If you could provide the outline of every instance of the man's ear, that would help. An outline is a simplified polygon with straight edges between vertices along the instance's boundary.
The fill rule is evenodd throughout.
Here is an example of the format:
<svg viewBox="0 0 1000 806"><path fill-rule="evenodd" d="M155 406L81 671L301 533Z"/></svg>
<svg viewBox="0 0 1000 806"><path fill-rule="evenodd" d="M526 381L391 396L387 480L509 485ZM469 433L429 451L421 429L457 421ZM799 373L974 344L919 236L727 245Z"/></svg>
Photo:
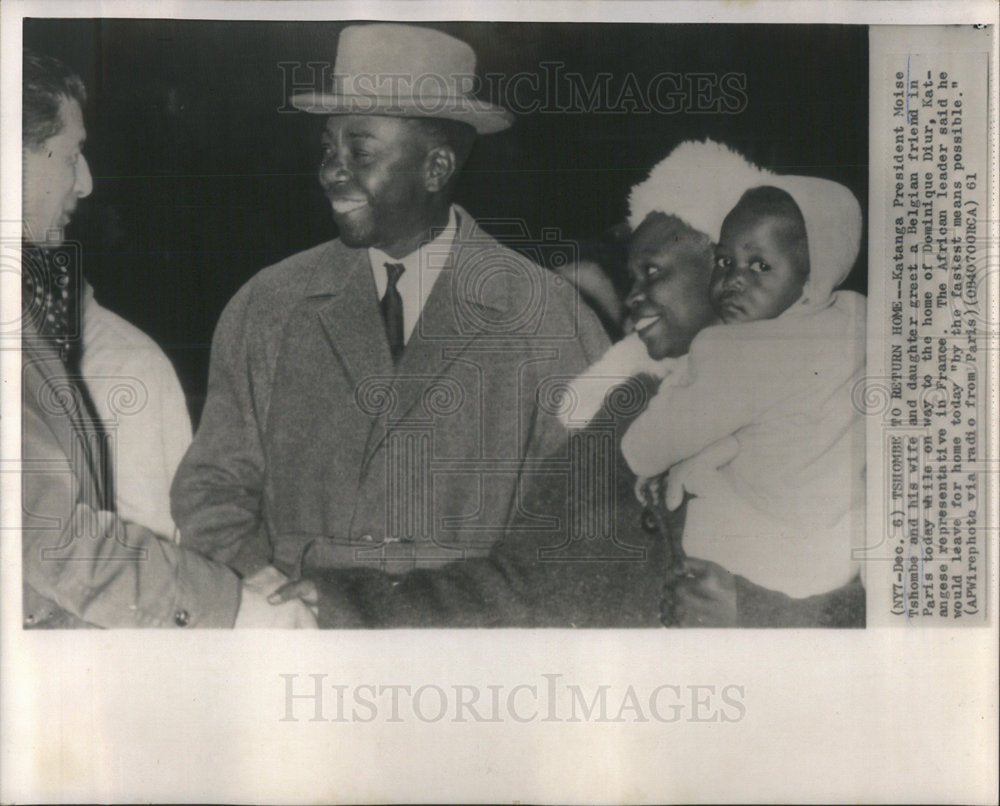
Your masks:
<svg viewBox="0 0 1000 806"><path fill-rule="evenodd" d="M446 144L432 147L427 153L424 163L425 188L430 192L439 192L446 186L457 169L457 160L456 155L452 147Z"/></svg>

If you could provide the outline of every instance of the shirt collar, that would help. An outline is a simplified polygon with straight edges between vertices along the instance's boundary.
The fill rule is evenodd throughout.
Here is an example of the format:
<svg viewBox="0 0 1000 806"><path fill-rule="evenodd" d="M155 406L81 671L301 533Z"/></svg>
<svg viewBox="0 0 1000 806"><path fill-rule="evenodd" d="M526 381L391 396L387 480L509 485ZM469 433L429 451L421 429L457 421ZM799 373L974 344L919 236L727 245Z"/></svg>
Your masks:
<svg viewBox="0 0 1000 806"><path fill-rule="evenodd" d="M437 275L446 265L457 230L457 217L454 205L449 208L448 222L436 237L402 258L393 258L381 250L374 247L368 248L369 260L373 271L379 298L384 295L387 285L387 274L384 263L400 263L406 268L398 285L402 289L403 284L417 283L422 274L431 273L429 279L433 282Z"/></svg>
<svg viewBox="0 0 1000 806"><path fill-rule="evenodd" d="M456 210L453 204L449 210L448 222L436 237L402 258L392 258L380 249L369 247L368 254L379 300L384 296L387 286L386 263L400 263L406 268L397 283L397 288L403 301L404 336L408 340L435 283L448 262L457 232L458 222Z"/></svg>

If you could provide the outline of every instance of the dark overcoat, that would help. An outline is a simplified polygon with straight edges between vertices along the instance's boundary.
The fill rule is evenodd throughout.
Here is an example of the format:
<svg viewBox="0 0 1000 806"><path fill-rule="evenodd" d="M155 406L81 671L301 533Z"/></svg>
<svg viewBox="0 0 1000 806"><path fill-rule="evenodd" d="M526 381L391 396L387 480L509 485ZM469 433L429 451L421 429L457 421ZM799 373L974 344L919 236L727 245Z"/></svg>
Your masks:
<svg viewBox="0 0 1000 806"><path fill-rule="evenodd" d="M268 563L294 575L304 560L313 568L368 567L398 573L483 555L521 513L527 473L568 462L568 440L556 417L560 389L602 353L609 342L594 315L583 305L570 284L485 234L465 211L457 207L458 229L447 265L437 279L398 366L390 357L367 252L332 240L257 273L235 296L222 315L213 342L206 406L195 439L176 476L172 491L173 513L184 543L247 574Z"/></svg>

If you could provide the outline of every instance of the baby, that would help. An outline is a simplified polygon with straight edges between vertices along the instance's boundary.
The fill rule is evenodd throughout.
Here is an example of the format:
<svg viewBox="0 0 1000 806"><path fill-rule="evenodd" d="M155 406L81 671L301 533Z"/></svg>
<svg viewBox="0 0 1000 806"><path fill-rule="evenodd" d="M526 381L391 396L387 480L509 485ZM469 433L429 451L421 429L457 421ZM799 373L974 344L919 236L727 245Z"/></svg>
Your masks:
<svg viewBox="0 0 1000 806"><path fill-rule="evenodd" d="M649 478L670 469L670 504L676 504L681 486L696 496L689 504L683 539L687 555L716 563L766 588L798 598L828 592L848 583L859 571L850 549L860 543L864 528L864 424L850 397L864 371L866 306L862 295L834 289L850 272L859 248L861 216L857 201L845 187L827 180L761 173L762 185L746 191L722 222L710 287L711 304L722 324L706 328L692 340L686 368L668 378L624 436L621 448L634 473Z"/></svg>

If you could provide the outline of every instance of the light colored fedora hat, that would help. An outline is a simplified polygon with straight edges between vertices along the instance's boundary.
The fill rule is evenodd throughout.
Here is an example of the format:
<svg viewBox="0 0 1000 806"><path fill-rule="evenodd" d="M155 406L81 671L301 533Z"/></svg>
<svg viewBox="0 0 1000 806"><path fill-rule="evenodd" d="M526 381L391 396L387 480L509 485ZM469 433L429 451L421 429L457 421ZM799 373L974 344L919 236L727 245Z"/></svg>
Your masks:
<svg viewBox="0 0 1000 806"><path fill-rule="evenodd" d="M316 114L361 114L452 119L469 124L480 134L497 132L510 127L514 116L507 110L476 98L471 93L475 80L476 55L468 44L434 29L397 24L374 24L346 27L340 34L334 68L333 85L329 90L299 94L292 97L292 103L297 109Z"/></svg>

